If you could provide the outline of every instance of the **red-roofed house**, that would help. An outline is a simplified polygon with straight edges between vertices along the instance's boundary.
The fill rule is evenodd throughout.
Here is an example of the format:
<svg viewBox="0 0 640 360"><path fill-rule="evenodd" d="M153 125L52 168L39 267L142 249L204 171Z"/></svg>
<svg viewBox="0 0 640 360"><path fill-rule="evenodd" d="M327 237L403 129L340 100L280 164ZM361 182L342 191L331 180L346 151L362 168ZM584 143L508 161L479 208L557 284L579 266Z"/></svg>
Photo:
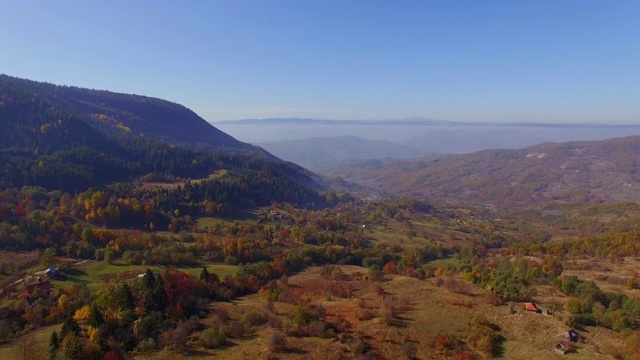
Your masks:
<svg viewBox="0 0 640 360"><path fill-rule="evenodd" d="M525 303L525 309L528 311L536 312L537 313L539 311L535 304L531 302L527 302L529 303Z"/></svg>
<svg viewBox="0 0 640 360"><path fill-rule="evenodd" d="M23 296L31 296L36 289L39 289L45 292L45 293L50 292L51 288L51 283L48 281L43 281L45 282L41 282L28 285L27 286L26 288L22 293Z"/></svg>

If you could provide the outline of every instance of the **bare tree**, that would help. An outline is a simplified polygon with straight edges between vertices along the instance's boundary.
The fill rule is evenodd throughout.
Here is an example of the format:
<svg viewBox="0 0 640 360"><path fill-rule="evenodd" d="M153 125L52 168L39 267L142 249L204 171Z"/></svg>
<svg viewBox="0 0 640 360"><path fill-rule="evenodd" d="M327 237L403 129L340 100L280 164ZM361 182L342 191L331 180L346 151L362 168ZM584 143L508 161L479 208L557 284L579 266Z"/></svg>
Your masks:
<svg viewBox="0 0 640 360"><path fill-rule="evenodd" d="M21 360L44 360L45 358L43 349L33 334L27 334L18 339L15 347L15 351L16 359Z"/></svg>

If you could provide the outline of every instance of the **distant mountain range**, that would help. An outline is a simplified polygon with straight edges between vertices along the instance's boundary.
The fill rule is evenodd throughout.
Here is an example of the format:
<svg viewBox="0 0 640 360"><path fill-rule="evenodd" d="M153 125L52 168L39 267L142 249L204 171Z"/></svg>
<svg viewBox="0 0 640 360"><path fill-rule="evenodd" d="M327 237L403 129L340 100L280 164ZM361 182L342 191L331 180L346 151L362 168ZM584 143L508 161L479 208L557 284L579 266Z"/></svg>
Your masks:
<svg viewBox="0 0 640 360"><path fill-rule="evenodd" d="M348 181L354 181L374 189L392 194L453 200L471 204L523 209L545 203L595 203L613 201L623 201L640 202L640 135L601 141L556 143L547 143L518 150L487 150L465 155L450 155L430 156L412 160L398 160L394 159L349 161L332 166L319 167L318 171L324 175L338 176Z"/></svg>
<svg viewBox="0 0 640 360"><path fill-rule="evenodd" d="M317 139L312 140L316 147L331 148L339 136L353 136L363 140L384 141L414 149L418 155L435 153L446 154L457 154L470 153L487 149L515 149L547 142L598 140L631 135L640 135L640 125L576 124L517 123L468 123L417 118L394 120L354 120L284 119L259 119L220 122L216 124L220 129L244 141L269 147L268 143L315 138L323 138L327 144L319 145ZM313 155L308 152L306 147L296 148L292 146L287 155L289 159L306 159ZM397 157L393 151L386 152L381 151L378 158Z"/></svg>
<svg viewBox="0 0 640 360"><path fill-rule="evenodd" d="M424 151L386 141L376 140L367 140L352 136L339 136L335 137L318 137L295 140L284 140L256 144L278 157L312 169L319 165L353 159L380 159L389 157L402 159L419 157L425 155Z"/></svg>
<svg viewBox="0 0 640 360"><path fill-rule="evenodd" d="M298 118L271 118L230 120L215 122L215 124L224 126L245 125L370 125L392 126L405 125L413 125L432 126L437 125L458 126L469 127L467 126L484 127L488 126L495 127L512 127L545 128L551 127L556 128L595 128L612 127L635 128L639 125L627 124L623 124L573 123L509 122L467 122L431 119L417 117L415 118L367 120L368 119L356 120L324 119Z"/></svg>
<svg viewBox="0 0 640 360"><path fill-rule="evenodd" d="M230 121L225 121L217 122L216 124L225 126L228 125L408 125L426 125L449 124L465 124L461 122L456 122L436 120L421 118L398 119L396 120L391 119L387 120L341 120L319 119L297 118L266 118L264 119L245 119Z"/></svg>

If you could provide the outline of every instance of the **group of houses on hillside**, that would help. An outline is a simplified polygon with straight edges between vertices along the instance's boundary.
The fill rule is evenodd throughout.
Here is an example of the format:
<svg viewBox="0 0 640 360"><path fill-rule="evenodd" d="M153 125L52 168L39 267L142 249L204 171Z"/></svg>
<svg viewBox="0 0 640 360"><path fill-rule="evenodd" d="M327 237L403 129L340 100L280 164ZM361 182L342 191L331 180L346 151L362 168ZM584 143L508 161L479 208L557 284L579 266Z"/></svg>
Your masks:
<svg viewBox="0 0 640 360"><path fill-rule="evenodd" d="M561 335L565 341L561 342L557 342L554 347L554 351L560 354L565 354L571 351L572 346L569 344L578 342L582 339L580 335L575 329L571 328L567 330ZM545 313L548 315L552 315L552 312L549 310L544 310L538 307L535 303L531 302L524 303L525 310L529 312L540 313Z"/></svg>
<svg viewBox="0 0 640 360"><path fill-rule="evenodd" d="M35 273L35 274L26 276L13 282L0 291L1 296L11 296L13 289L22 284L25 284L24 289L15 296L25 299L30 298L37 290L48 294L51 290L51 280L57 276L57 271L55 267L51 267L44 270Z"/></svg>

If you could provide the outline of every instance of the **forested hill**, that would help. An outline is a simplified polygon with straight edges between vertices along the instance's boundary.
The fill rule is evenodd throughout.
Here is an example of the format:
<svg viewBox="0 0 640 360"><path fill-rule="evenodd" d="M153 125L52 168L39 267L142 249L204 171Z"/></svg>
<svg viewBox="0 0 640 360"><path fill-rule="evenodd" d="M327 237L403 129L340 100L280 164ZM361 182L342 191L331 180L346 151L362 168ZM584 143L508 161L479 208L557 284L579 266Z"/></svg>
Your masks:
<svg viewBox="0 0 640 360"><path fill-rule="evenodd" d="M11 78L0 76L0 177L0 189L27 186L39 186L49 190L62 190L72 193L103 185L119 182L146 181L175 182L175 179L205 179L190 187L190 204L194 202L211 201L229 208L269 204L273 201L288 202L295 204L322 204L325 198L316 191L322 187L315 175L297 165L251 151L226 147L219 148L177 145L173 143L125 132L108 132L89 125L73 113L59 108L13 82ZM215 180L210 175L216 173Z"/></svg>
<svg viewBox="0 0 640 360"><path fill-rule="evenodd" d="M326 175L338 176L391 193L451 199L479 205L490 204L507 209L525 208L550 202L585 204L606 201L625 201L640 202L640 136L632 136L601 141L556 143L548 143L517 150L488 150L465 155L432 156L414 160L376 160L347 162L331 168L317 170Z"/></svg>
<svg viewBox="0 0 640 360"><path fill-rule="evenodd" d="M188 108L178 104L155 98L68 86L62 86L12 77L5 75L0 75L3 83L11 83L29 92L36 94L42 99L60 109L68 111L84 121L100 128L118 132L125 132L168 140L180 143L205 145L215 147L223 147L260 150L240 141L214 127Z"/></svg>

